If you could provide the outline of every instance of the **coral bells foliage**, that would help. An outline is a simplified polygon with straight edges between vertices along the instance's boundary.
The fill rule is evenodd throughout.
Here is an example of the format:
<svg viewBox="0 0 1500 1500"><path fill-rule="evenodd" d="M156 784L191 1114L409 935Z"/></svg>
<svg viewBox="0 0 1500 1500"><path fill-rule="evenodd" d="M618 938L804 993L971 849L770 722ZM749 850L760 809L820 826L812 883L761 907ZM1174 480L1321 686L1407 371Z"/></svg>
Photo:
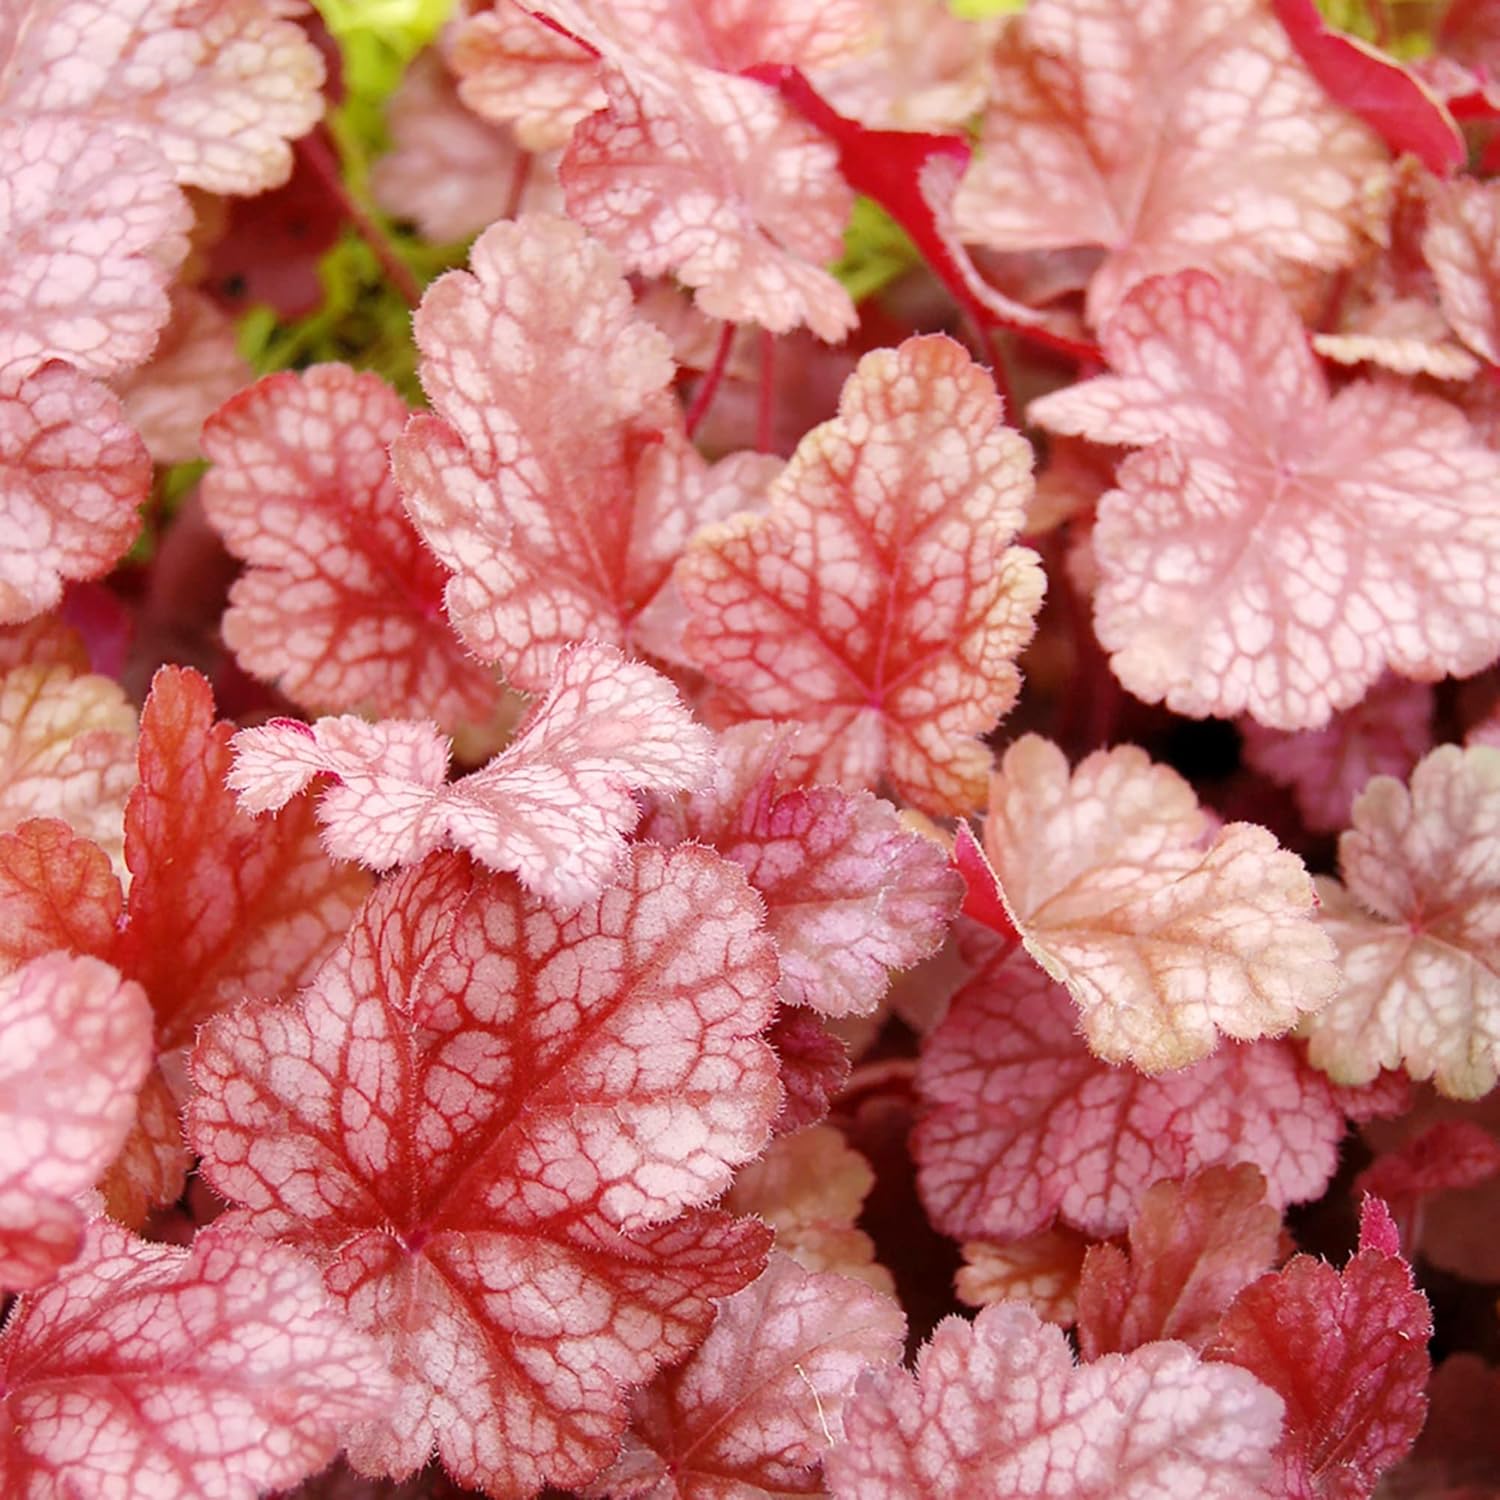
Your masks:
<svg viewBox="0 0 1500 1500"><path fill-rule="evenodd" d="M1494 1384L1494 1220L1500 1153L1500 4L1467 0L4 0L0 8L0 1493L26 1500L557 1494L597 1500L1010 1500L1369 1500L1493 1485L1480 1406Z"/></svg>

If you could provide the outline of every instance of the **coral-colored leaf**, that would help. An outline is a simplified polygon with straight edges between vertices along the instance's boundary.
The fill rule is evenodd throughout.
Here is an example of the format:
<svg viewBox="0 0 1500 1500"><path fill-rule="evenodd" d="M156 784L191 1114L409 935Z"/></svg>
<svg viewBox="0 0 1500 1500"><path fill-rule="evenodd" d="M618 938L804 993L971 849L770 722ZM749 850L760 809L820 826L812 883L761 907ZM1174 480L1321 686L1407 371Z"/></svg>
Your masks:
<svg viewBox="0 0 1500 1500"><path fill-rule="evenodd" d="M875 1261L875 1244L855 1223L875 1180L868 1162L848 1144L834 1126L818 1125L778 1137L761 1158L741 1168L722 1205L730 1212L757 1215L775 1231L777 1247L809 1271L832 1272L860 1279L879 1290L894 1295L894 1284L889 1272Z"/></svg>
<svg viewBox="0 0 1500 1500"><path fill-rule="evenodd" d="M1272 0L1272 9L1306 65L1333 100L1361 118L1377 132L1396 156L1409 151L1436 175L1447 175L1464 164L1467 152L1463 136L1444 103L1410 70L1372 46L1325 24L1314 0Z"/></svg>
<svg viewBox="0 0 1500 1500"><path fill-rule="evenodd" d="M190 462L200 456L200 436L205 418L253 378L249 365L238 351L234 324L205 293L192 287L180 286L173 290L171 317L147 364L112 381L129 421L140 434L156 463L168 465Z"/></svg>
<svg viewBox="0 0 1500 1500"><path fill-rule="evenodd" d="M387 1418L356 1429L349 1448L357 1468L403 1476L423 1464L435 1443L452 1476L498 1495L529 1495L544 1483L577 1484L609 1462L625 1419L620 1387L687 1353L707 1329L711 1299L739 1289L756 1275L769 1237L761 1225L682 1209L713 1198L734 1168L764 1147L779 1101L774 1056L758 1037L774 1008L775 958L742 875L708 850L635 847L615 884L567 918L525 894L511 875L489 875L461 855L440 855L383 883L298 1004L252 1004L214 1020L199 1034L189 1132L215 1188L247 1206L258 1228L311 1251L348 1314L382 1339L403 1387Z"/></svg>
<svg viewBox="0 0 1500 1500"><path fill-rule="evenodd" d="M789 764L804 777L862 789L883 782L927 812L964 812L979 801L991 756L978 740L1013 703L1020 683L1014 660L1030 637L1044 584L1035 554L1011 545L1031 492L1029 448L1006 426L989 376L952 340L926 336L865 356L842 392L838 417L809 433L771 490L769 515L742 517L699 534L676 571L692 620L686 644L738 717L777 717L801 725Z"/></svg>
<svg viewBox="0 0 1500 1500"><path fill-rule="evenodd" d="M712 1332L685 1363L663 1373L631 1400L631 1423L620 1458L587 1492L600 1500L777 1500L793 1495L818 1493L818 1466L825 1451L842 1436L842 1410L856 1380L865 1369L899 1362L906 1320L891 1298L842 1276L807 1271L789 1258L775 1253L757 1282L721 1302Z"/></svg>
<svg viewBox="0 0 1500 1500"><path fill-rule="evenodd" d="M140 1229L154 1209L176 1202L181 1197L193 1158L184 1140L178 1096L160 1064L149 1072L137 1098L136 1116L125 1141L96 1186L111 1218L129 1228Z"/></svg>
<svg viewBox="0 0 1500 1500"><path fill-rule="evenodd" d="M64 666L21 666L0 677L0 829L8 831L32 816L59 818L118 860L122 848L124 804L136 779L135 754L136 717L117 683L97 675L76 676Z"/></svg>
<svg viewBox="0 0 1500 1500"><path fill-rule="evenodd" d="M1160 1182L1147 1191L1130 1226L1128 1251L1110 1244L1091 1246L1084 1259L1078 1290L1077 1318L1080 1353L1088 1360L1108 1352L1128 1352L1150 1341L1172 1338L1202 1350L1217 1331L1220 1317L1240 1290L1267 1270L1278 1257L1282 1218L1265 1200L1265 1183L1256 1167L1243 1163L1234 1167L1211 1167L1182 1182Z"/></svg>
<svg viewBox="0 0 1500 1500"><path fill-rule="evenodd" d="M1409 1457L1383 1477L1379 1493L1383 1500L1493 1500L1495 1475L1500 1473L1500 1425L1495 1422L1495 1412L1500 1409L1500 1370L1470 1352L1451 1355L1435 1370L1428 1389L1429 1417Z"/></svg>
<svg viewBox="0 0 1500 1500"><path fill-rule="evenodd" d="M1442 186L1433 193L1422 249L1436 281L1443 312L1449 324L1464 342L1492 365L1500 363L1500 287L1494 270L1500 249L1500 189L1491 183L1466 180Z"/></svg>
<svg viewBox="0 0 1500 1500"><path fill-rule="evenodd" d="M1280 1425L1281 1401L1245 1373L1205 1364L1185 1345L1166 1342L1076 1367L1062 1332L1015 1303L983 1309L972 1325L956 1317L944 1319L918 1357L917 1372L875 1371L863 1376L845 1409L845 1438L824 1464L835 1500L966 1500L970 1497L1054 1496L1056 1500L1156 1500L1165 1495L1189 1495L1207 1500L1270 1500L1271 1454Z"/></svg>
<svg viewBox="0 0 1500 1500"><path fill-rule="evenodd" d="M783 1010L766 1036L778 1055L784 1102L774 1128L781 1134L821 1121L829 1112L830 1104L850 1075L851 1061L844 1041L832 1034L814 1014L800 1010Z"/></svg>
<svg viewBox="0 0 1500 1500"><path fill-rule="evenodd" d="M675 403L666 393L674 371L666 338L635 311L628 286L609 254L563 219L532 215L488 230L471 250L471 272L450 272L426 292L415 323L424 387L439 416L417 416L393 448L396 475L417 528L454 575L445 591L448 614L468 645L526 691L546 684L562 645L587 638L630 647L636 618L658 593L696 523L692 491L704 481L705 465L686 440Z"/></svg>
<svg viewBox="0 0 1500 1500"><path fill-rule="evenodd" d="M124 899L107 855L88 839L76 835L66 823L49 817L23 821L13 833L0 834L0 972L7 972L30 959L57 949L105 958L111 957Z"/></svg>
<svg viewBox="0 0 1500 1500"><path fill-rule="evenodd" d="M0 1338L0 1386L4 1420L0 1449L0 1488L18 1500L105 1494L166 1500L232 1500L289 1485L320 1469L336 1452L342 1423L379 1409L390 1397L390 1383L370 1341L353 1331L330 1307L313 1268L301 1258L244 1230L217 1224L201 1231L190 1250L146 1242L101 1218L89 1228L83 1255L57 1282L15 1307Z"/></svg>
<svg viewBox="0 0 1500 1500"><path fill-rule="evenodd" d="M1406 681L1387 674L1355 705L1336 714L1325 728L1291 733L1269 729L1249 719L1241 727L1244 757L1251 766L1277 784L1290 787L1307 828L1328 833L1347 827L1355 799L1375 775L1389 775L1404 780L1432 744L1433 689L1428 685Z"/></svg>
<svg viewBox="0 0 1500 1500"><path fill-rule="evenodd" d="M1075 1012L1065 993L1019 954L980 975L956 998L947 1017L925 1043L917 1081L929 1108L912 1141L923 1198L936 1225L956 1237L1013 1240L1045 1228L1054 1218L1099 1237L1123 1232L1149 1186L1163 1178L1181 1178L1210 1165L1250 1162L1267 1177L1269 1201L1276 1206L1316 1198L1333 1175L1344 1124L1333 1090L1288 1041L1225 1046L1195 1066L1153 1078L1099 1061L1073 1031Z"/></svg>
<svg viewBox="0 0 1500 1500"><path fill-rule="evenodd" d="M669 273L696 292L697 306L711 317L755 322L778 334L805 324L822 339L837 343L854 327L855 311L847 292L823 267L838 257L854 195L838 171L836 151L771 91L737 72L755 62L779 61L777 41L753 36L759 17L779 11L806 33L808 8L787 3L737 10L750 26L714 28L711 7L682 6L686 27L709 44L687 47L667 29L661 35L657 8L604 7L573 0L532 0L528 8L561 25L600 56L605 107L574 125L559 173L569 215L594 233L632 270L655 276ZM844 3L812 12L848 12Z"/></svg>
<svg viewBox="0 0 1500 1500"><path fill-rule="evenodd" d="M455 639L440 609L446 574L408 521L390 473L388 446L400 433L408 414L404 401L378 376L331 364L270 376L236 395L210 418L203 432L203 452L215 464L201 485L205 512L232 551L250 566L234 583L222 625L224 639L246 671L275 683L293 702L311 711L363 711L378 715L428 715L446 729L491 715L499 691L495 680Z"/></svg>
<svg viewBox="0 0 1500 1500"><path fill-rule="evenodd" d="M1446 1120L1437 1122L1401 1147L1381 1155L1358 1175L1353 1185L1355 1191L1370 1194L1390 1204L1394 1213L1414 1210L1421 1199L1441 1191L1472 1188L1500 1177L1500 1140L1473 1120Z"/></svg>
<svg viewBox="0 0 1500 1500"><path fill-rule="evenodd" d="M1383 1067L1402 1067L1414 1079L1433 1079L1441 1093L1475 1099L1494 1087L1500 1067L1500 774L1500 750L1482 746L1462 750L1449 744L1429 753L1413 772L1408 786L1386 776L1373 780L1353 806L1353 827L1340 838L1341 885L1331 880L1319 881L1323 923L1338 947L1346 983L1336 1000L1307 1024L1312 1060L1341 1083L1366 1083Z"/></svg>
<svg viewBox="0 0 1500 1500"><path fill-rule="evenodd" d="M393 146L374 166L370 184L377 202L391 216L412 221L425 238L440 244L467 239L495 221L525 210L560 210L561 198L555 179L555 163L533 159L508 130L478 117L460 102L453 77L435 53L422 54L411 64L387 107L387 127ZM474 18L469 25L499 21L497 12Z"/></svg>
<svg viewBox="0 0 1500 1500"><path fill-rule="evenodd" d="M259 821L240 811L226 782L231 763L232 723L216 720L212 690L192 669L167 667L156 674L142 714L139 748L140 779L126 809L125 857L133 875L118 962L145 985L155 1010L158 1044L164 1050L185 1046L206 1018L242 998L279 994L308 979L345 930L370 884L360 870L332 865L319 845L312 810L303 804Z"/></svg>
<svg viewBox="0 0 1500 1500"><path fill-rule="evenodd" d="M254 194L285 181L293 163L287 141L305 133L322 114L323 61L316 47L290 16L301 12L294 0L19 0L0 27L0 112L13 116L98 122L120 136L144 139L165 159L180 182L218 193Z"/></svg>
<svg viewBox="0 0 1500 1500"><path fill-rule="evenodd" d="M850 794L834 787L799 788L785 784L780 773L789 749L788 737L765 723L732 728L720 739L718 772L713 788L662 810L646 827L644 836L665 844L687 839L708 844L741 866L766 903L766 927L778 945L783 1000L835 1017L872 1013L888 986L890 971L909 968L938 949L958 905L960 884L939 844L903 827L895 807L867 793Z"/></svg>
<svg viewBox="0 0 1500 1500"><path fill-rule="evenodd" d="M631 790L675 792L700 784L712 767L711 738L693 721L667 680L642 663L626 662L609 646L583 645L560 654L552 687L508 748L482 769L448 784L448 745L430 723L395 720L373 725L352 717L320 720L314 728L288 719L239 733L229 783L252 813L280 808L321 774L333 779L316 804L330 853L380 869L412 862L441 847L465 848L494 870L516 870L528 888L563 902L581 900L598 890L623 852L623 836L633 829L641 813Z"/></svg>
<svg viewBox="0 0 1500 1500"><path fill-rule="evenodd" d="M78 1252L85 1217L69 1200L90 1187L121 1145L135 1117L136 1096L152 1060L151 1015L142 990L99 959L55 953L36 958L0 979L0 1290L37 1287Z"/></svg>
<svg viewBox="0 0 1500 1500"><path fill-rule="evenodd" d="M957 211L964 237L1002 251L1026 251L1098 245L1105 254L1089 288L1089 316L1101 323L1136 281L1191 266L1270 273L1289 263L1334 268L1355 255L1371 183L1381 176L1386 154L1370 130L1331 104L1298 59L1263 0L1032 0L1023 19L1001 39L977 159L960 190Z"/></svg>
<svg viewBox="0 0 1500 1500"><path fill-rule="evenodd" d="M7 164L6 188L0 195L0 230L8 249L0 275L0 375L9 387L51 359L63 359L90 375L109 374L144 360L169 316L167 280L185 251L191 217L185 200L151 147L110 130L70 120L29 119L19 124L0 116L0 151Z"/></svg>
<svg viewBox="0 0 1500 1500"><path fill-rule="evenodd" d="M1310 1256L1300 1256L1242 1291L1225 1316L1209 1357L1241 1365L1282 1396L1286 1404L1286 1428L1278 1451L1282 1481L1277 1493L1291 1500L1367 1500L1379 1475L1409 1451L1426 1415L1425 1387L1431 1366L1425 1344L1433 1326L1426 1298L1413 1286L1410 1268L1400 1256L1389 1217L1378 1199L1366 1199L1361 1218L1360 1247L1341 1273Z"/></svg>
<svg viewBox="0 0 1500 1500"><path fill-rule="evenodd" d="M1243 1040L1281 1033L1331 999L1339 984L1333 946L1315 921L1313 884L1299 858L1278 846L1268 830L1239 822L1213 832L1188 783L1132 746L1094 753L1072 772L1058 747L1035 735L1012 744L993 780L983 839L1012 919L1032 957L1073 995L1089 1045L1102 1059L1131 1062L1148 1073L1184 1066L1210 1054L1221 1035Z"/></svg>
<svg viewBox="0 0 1500 1500"><path fill-rule="evenodd" d="M22 622L58 604L66 581L94 578L108 571L128 548L140 528L139 507L150 497L152 461L140 437L127 422L119 400L104 386L54 362L0 394L0 521L7 542L0 554L0 623Z"/></svg>
<svg viewBox="0 0 1500 1500"><path fill-rule="evenodd" d="M961 1247L965 1263L955 1275L955 1289L960 1300L976 1308L1005 1301L1026 1303L1045 1321L1067 1326L1076 1321L1078 1284L1089 1241L1075 1231L1058 1226L1003 1245L985 1241L969 1241Z"/></svg>
<svg viewBox="0 0 1500 1500"><path fill-rule="evenodd" d="M1095 599L1095 628L1122 683L1138 696L1194 716L1249 714L1274 728L1316 728L1361 698L1386 667L1419 680L1478 671L1500 651L1500 456L1481 445L1456 407L1390 379L1356 380L1332 396L1292 306L1270 283L1239 278L1222 283L1194 271L1145 284L1102 331L1113 373L1046 396L1029 408L1032 418L1058 431L1149 448L1120 465L1116 488L1102 499L1092 540L1102 578Z"/></svg>

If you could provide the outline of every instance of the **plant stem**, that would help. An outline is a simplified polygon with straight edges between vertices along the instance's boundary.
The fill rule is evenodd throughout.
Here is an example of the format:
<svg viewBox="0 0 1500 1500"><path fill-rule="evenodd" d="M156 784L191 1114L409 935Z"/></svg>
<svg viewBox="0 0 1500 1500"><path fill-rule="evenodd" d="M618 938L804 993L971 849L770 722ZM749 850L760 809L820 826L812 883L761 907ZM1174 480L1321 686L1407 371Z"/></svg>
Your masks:
<svg viewBox="0 0 1500 1500"><path fill-rule="evenodd" d="M708 409L722 380L737 329L733 322L726 322L722 330L711 362L695 392L685 417L686 434L692 437Z"/></svg>

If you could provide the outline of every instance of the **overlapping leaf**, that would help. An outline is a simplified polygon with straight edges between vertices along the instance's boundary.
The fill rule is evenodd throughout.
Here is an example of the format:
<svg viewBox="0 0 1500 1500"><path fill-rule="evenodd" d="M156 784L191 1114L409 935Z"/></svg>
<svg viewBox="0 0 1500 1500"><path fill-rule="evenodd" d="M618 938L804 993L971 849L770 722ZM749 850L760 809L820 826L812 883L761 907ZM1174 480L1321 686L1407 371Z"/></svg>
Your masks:
<svg viewBox="0 0 1500 1500"><path fill-rule="evenodd" d="M1103 330L1106 357L1115 372L1047 396L1031 406L1031 416L1054 430L1148 448L1120 465L1116 488L1102 499L1092 540L1101 576L1095 599L1095 628L1122 683L1138 696L1192 716L1249 714L1273 728L1315 728L1359 700L1387 667L1417 680L1472 673L1500 651L1500 456L1481 445L1456 407L1391 380L1356 380L1331 396L1292 305L1268 282L1184 273L1141 287Z"/></svg>
<svg viewBox="0 0 1500 1500"><path fill-rule="evenodd" d="M62 0L17 0L0 23L0 117L98 124L116 136L149 142L181 183L220 193L254 194L283 182L292 169L289 141L305 133L322 114L323 61L313 43L291 17L303 8L294 0Z"/></svg>
<svg viewBox="0 0 1500 1500"><path fill-rule="evenodd" d="M378 1410L391 1396L390 1382L370 1340L355 1332L330 1306L312 1266L247 1230L215 1225L201 1231L190 1250L146 1242L101 1218L88 1229L82 1256L53 1284L14 1307L0 1336L0 1489L17 1500L46 1500L69 1494L149 1495L155 1500L233 1500L294 1484L325 1465L337 1450L342 1424Z"/></svg>
<svg viewBox="0 0 1500 1500"><path fill-rule="evenodd" d="M1181 1178L1210 1165L1248 1162L1260 1168L1273 1206L1317 1198L1332 1176L1345 1123L1334 1089L1286 1040L1226 1046L1192 1067L1153 1078L1099 1061L1074 1032L1074 1010L1065 993L1019 954L980 975L956 997L947 1017L925 1042L917 1082L928 1109L912 1140L923 1199L937 1227L956 1237L1005 1241L1022 1238L1058 1220L1098 1237L1121 1233L1135 1215L1146 1189L1162 1178Z"/></svg>
<svg viewBox="0 0 1500 1500"><path fill-rule="evenodd" d="M830 786L800 788L786 784L780 772L791 747L787 738L765 723L731 728L721 737L715 786L660 811L644 830L647 837L667 844L689 839L708 844L741 866L766 903L766 927L778 944L782 999L834 1017L873 1012L886 988L891 970L908 969L937 949L959 904L961 884L939 845L902 826L895 807L866 793L851 794Z"/></svg>
<svg viewBox="0 0 1500 1500"><path fill-rule="evenodd" d="M623 840L641 815L631 791L677 792L700 784L712 767L711 739L691 718L667 680L641 663L627 662L609 647L585 644L559 656L552 686L509 747L480 770L448 783L448 743L428 721L392 720L374 724L349 716L321 720L313 727L287 719L241 732L235 739L235 762L228 779L245 810L258 813L281 808L321 775L332 780L315 803L329 852L379 870L414 862L440 847L466 848L492 869L517 871L528 888L567 903L596 893L623 853Z"/></svg>
<svg viewBox="0 0 1500 1500"><path fill-rule="evenodd" d="M974 1495L1055 1497L1059 1500L1153 1500L1178 1493L1213 1500L1269 1500L1274 1491L1270 1456L1279 1432L1282 1408L1279 1397L1245 1372L1202 1363L1186 1345L1160 1342L1075 1367L1064 1333L1015 1303L983 1309L972 1325L956 1317L944 1319L918 1357L917 1372L875 1371L863 1376L845 1410L845 1440L830 1453L825 1466L834 1500L964 1500Z"/></svg>
<svg viewBox="0 0 1500 1500"><path fill-rule="evenodd" d="M357 1468L403 1476L421 1466L435 1445L453 1477L501 1496L587 1481L610 1460L626 1420L620 1387L689 1352L708 1327L712 1299L736 1291L758 1273L769 1235L753 1222L684 1209L714 1197L737 1165L763 1148L779 1099L774 1056L758 1037L774 1008L775 958L742 875L708 850L635 848L615 884L566 918L524 893L512 876L487 874L461 855L440 855L383 883L299 1003L250 1005L208 1024L195 1055L191 1133L213 1185L246 1208L261 1231L308 1249L349 1316L381 1338L402 1386L384 1418L355 1430L350 1450Z"/></svg>
<svg viewBox="0 0 1500 1500"><path fill-rule="evenodd" d="M1302 1500L1367 1500L1380 1473L1409 1452L1426 1415L1425 1387L1431 1366L1425 1343L1433 1328L1427 1299L1414 1286L1387 1211L1378 1199L1365 1199L1358 1250L1341 1273L1310 1256L1300 1256L1243 1290L1226 1314L1208 1357L1232 1362L1253 1373L1286 1401L1286 1426L1278 1449L1279 1493Z"/></svg>
<svg viewBox="0 0 1500 1500"><path fill-rule="evenodd" d="M977 741L1013 703L1020 683L1014 660L1030 637L1044 584L1034 553L1011 545L1031 492L1029 449L1019 435L1004 427L992 382L956 343L928 336L865 356L842 392L838 417L809 433L771 490L769 514L740 517L699 534L676 572L692 620L686 647L721 690L723 715L788 719L801 726L790 764L806 778L862 789L884 783L927 812L965 811L981 799L990 753Z"/></svg>
<svg viewBox="0 0 1500 1500"><path fill-rule="evenodd" d="M121 1146L135 1118L137 1093L152 1061L151 1014L142 990L99 959L54 953L32 959L0 980L0 1290L12 1291L41 1285L78 1253L86 1218L71 1200L90 1187Z"/></svg>
<svg viewBox="0 0 1500 1500"><path fill-rule="evenodd" d="M107 855L93 841L75 834L67 823L51 817L24 820L13 832L0 834L0 972L6 973L33 958L60 949L76 954L111 957L124 902L122 892Z"/></svg>
<svg viewBox="0 0 1500 1500"><path fill-rule="evenodd" d="M659 593L689 535L702 518L697 500L706 483L706 467L686 439L676 407L666 392L674 373L667 340L634 310L628 285L609 254L565 220L532 214L514 223L494 225L473 247L470 272L451 272L428 289L416 319L422 380L437 415L415 417L393 448L396 477L418 531L453 573L445 594L449 617L470 647L526 691L546 684L561 646L585 638L631 647L640 614Z"/></svg>
<svg viewBox="0 0 1500 1500"><path fill-rule="evenodd" d="M1435 189L1422 247L1437 284L1443 312L1460 339L1492 365L1500 363L1500 284L1496 280L1494 268L1500 248L1500 197L1492 184L1468 179Z"/></svg>
<svg viewBox="0 0 1500 1500"><path fill-rule="evenodd" d="M234 397L213 415L203 432L204 453L215 463L201 486L205 512L232 551L250 566L235 582L221 626L224 639L246 671L276 683L290 699L310 711L362 710L377 715L427 715L446 730L491 716L499 692L495 678L468 654L451 632L440 608L446 573L408 521L390 473L388 449L408 419L406 405L379 376L332 364L270 376Z"/></svg>
<svg viewBox="0 0 1500 1500"><path fill-rule="evenodd" d="M620 1458L587 1492L600 1500L712 1500L733 1494L737 1500L778 1500L791 1494L816 1494L820 1459L842 1435L842 1411L856 1379L867 1369L899 1362L906 1321L895 1301L843 1276L805 1271L789 1258L775 1253L758 1281L722 1302L712 1331L686 1362L660 1375L631 1401L631 1423Z"/></svg>
<svg viewBox="0 0 1500 1500"><path fill-rule="evenodd" d="M1280 1033L1330 1000L1339 985L1333 945L1316 924L1314 886L1301 862L1263 828L1238 822L1213 832L1188 783L1132 746L1093 754L1071 773L1058 747L1034 735L1012 744L993 780L983 838L1012 922L1031 956L1068 990L1081 1012L1081 1028L1092 1050L1107 1061L1130 1061L1148 1073L1183 1066L1208 1056L1222 1035L1244 1040Z"/></svg>
<svg viewBox="0 0 1500 1500"><path fill-rule="evenodd" d="M1082 1356L1091 1360L1106 1352L1127 1352L1157 1339L1176 1339L1202 1351L1217 1332L1221 1316L1239 1291L1275 1263L1281 1236L1280 1214L1265 1201L1265 1183L1256 1167L1243 1163L1232 1168L1211 1167L1182 1182L1160 1182L1147 1191L1130 1226L1128 1251L1109 1243L1090 1247L1083 1261L1077 1297L1078 1340Z"/></svg>
<svg viewBox="0 0 1500 1500"><path fill-rule="evenodd" d="M1064 1227L1055 1227L1003 1244L986 1241L969 1241L961 1247L964 1263L955 1276L955 1290L960 1300L977 1308L1004 1301L1027 1303L1042 1320L1068 1327L1076 1321L1079 1280L1089 1243L1085 1236Z"/></svg>
<svg viewBox="0 0 1500 1500"><path fill-rule="evenodd" d="M1031 251L1096 245L1104 254L1089 287L1089 316L1102 323L1135 282L1188 267L1269 273L1292 265L1334 268L1353 260L1372 185L1381 175L1386 154L1371 130L1332 104L1300 61L1264 0L1032 0L1023 19L1000 40L978 157L961 191L957 212L964 237L1002 251Z"/></svg>
<svg viewBox="0 0 1500 1500"><path fill-rule="evenodd" d="M1464 750L1449 744L1426 755L1406 785L1386 776L1373 780L1354 804L1352 828L1339 839L1342 882L1319 881L1324 925L1338 946L1346 983L1337 999L1308 1023L1311 1059L1341 1083L1364 1083L1385 1067L1402 1067L1415 1079L1433 1078L1441 1093L1474 1099L1494 1087L1500 1067L1500 880L1496 852L1500 845L1500 751L1483 745Z"/></svg>

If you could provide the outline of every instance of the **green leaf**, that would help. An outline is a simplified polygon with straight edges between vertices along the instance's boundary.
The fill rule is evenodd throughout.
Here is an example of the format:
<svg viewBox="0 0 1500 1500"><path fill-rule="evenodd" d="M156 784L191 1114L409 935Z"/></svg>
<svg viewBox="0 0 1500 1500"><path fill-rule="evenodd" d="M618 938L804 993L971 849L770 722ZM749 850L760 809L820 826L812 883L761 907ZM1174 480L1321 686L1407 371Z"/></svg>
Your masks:
<svg viewBox="0 0 1500 1500"><path fill-rule="evenodd" d="M948 0L949 9L958 19L978 21L994 17L1020 13L1026 9L1027 0Z"/></svg>

